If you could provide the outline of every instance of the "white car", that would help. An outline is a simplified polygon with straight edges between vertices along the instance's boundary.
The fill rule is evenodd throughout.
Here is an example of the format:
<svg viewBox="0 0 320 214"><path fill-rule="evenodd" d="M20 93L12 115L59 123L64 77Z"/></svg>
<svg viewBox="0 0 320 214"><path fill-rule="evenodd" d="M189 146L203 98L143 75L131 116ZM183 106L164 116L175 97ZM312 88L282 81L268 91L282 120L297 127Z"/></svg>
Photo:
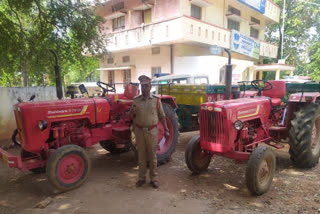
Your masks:
<svg viewBox="0 0 320 214"><path fill-rule="evenodd" d="M174 75L168 75L157 78L152 79L152 88L151 92L155 94L158 94L158 85L163 84L209 84L209 78L207 75L203 74L178 74Z"/></svg>

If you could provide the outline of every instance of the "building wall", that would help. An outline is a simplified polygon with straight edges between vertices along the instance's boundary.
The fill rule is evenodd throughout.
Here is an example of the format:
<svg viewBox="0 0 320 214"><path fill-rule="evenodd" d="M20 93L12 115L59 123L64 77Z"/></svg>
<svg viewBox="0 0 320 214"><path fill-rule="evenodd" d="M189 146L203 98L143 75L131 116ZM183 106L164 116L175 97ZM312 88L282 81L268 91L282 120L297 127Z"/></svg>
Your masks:
<svg viewBox="0 0 320 214"><path fill-rule="evenodd" d="M145 49L141 49L137 50L119 53L113 53L111 57L114 59L114 63L110 64L107 63L107 57L100 61L100 68L117 67L131 66L131 82L138 82L138 77L143 74L151 77L151 67L161 67L161 73L171 73L170 54L170 46L160 46L160 54L152 55L152 51L151 47ZM123 82L123 72L120 70L115 70L115 82ZM100 80L104 82L108 82L108 74L107 76L108 71L100 71ZM124 56L130 56L130 62L124 63L122 61Z"/></svg>
<svg viewBox="0 0 320 214"><path fill-rule="evenodd" d="M4 141L10 139L13 132L16 128L15 117L13 111L13 107L17 102L18 97L25 101L29 100L29 99L34 93L36 96L34 101L38 101L53 100L57 99L56 94L56 87L31 87L23 88L25 87L19 88L8 88L0 87L0 99L2 104L0 106L0 141Z"/></svg>
<svg viewBox="0 0 320 214"><path fill-rule="evenodd" d="M125 16L125 29L122 30L128 30L128 29L140 27L142 23L142 10L134 10L134 8L143 5L142 0L131 0L127 1L119 0L113 0L105 3L103 7L99 7L97 10L97 14L105 18L112 14L112 6L120 2L124 2L124 10L127 14ZM179 0L157 0L152 8L152 22L157 22L179 16L180 15ZM108 19L103 25L105 30L103 32L108 34L113 32L112 19Z"/></svg>
<svg viewBox="0 0 320 214"><path fill-rule="evenodd" d="M221 70L223 70L228 61L227 57L217 56L184 56L180 57L175 57L175 62L174 66L175 74L204 74L209 76L209 80L211 84L221 84L220 79L222 78L224 81L224 76L221 76ZM238 60L234 59L230 62L233 64L232 81L234 84L238 81L242 80L243 72L248 68L253 67L253 62L245 60Z"/></svg>
<svg viewBox="0 0 320 214"><path fill-rule="evenodd" d="M240 22L240 32L246 35L250 35L250 30L251 16L260 20L260 25L265 28L266 26L265 20L266 18L260 13L239 2L235 1L221 0L206 0L212 4L212 5L208 7L202 7L202 21L204 21L225 28L227 28L228 19L226 15L228 12L228 7L229 5L234 7L241 11L241 17L248 21ZM180 9L183 15L190 16L191 4L189 0L180 0ZM264 30L259 30L259 39L264 41Z"/></svg>

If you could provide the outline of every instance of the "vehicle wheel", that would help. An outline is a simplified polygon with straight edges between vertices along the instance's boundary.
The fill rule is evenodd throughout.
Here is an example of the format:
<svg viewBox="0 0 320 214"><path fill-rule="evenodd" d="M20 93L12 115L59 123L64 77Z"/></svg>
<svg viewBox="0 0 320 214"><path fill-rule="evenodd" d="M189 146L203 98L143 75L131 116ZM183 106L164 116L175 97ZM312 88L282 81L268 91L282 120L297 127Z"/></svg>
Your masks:
<svg viewBox="0 0 320 214"><path fill-rule="evenodd" d="M250 156L246 170L246 183L248 188L252 195L258 196L268 192L272 183L273 177L275 172L276 164L276 160L274 151L270 147L264 146L259 146L254 150Z"/></svg>
<svg viewBox="0 0 320 214"><path fill-rule="evenodd" d="M169 161L173 152L175 151L176 145L178 141L178 137L179 133L178 128L178 123L176 117L175 112L169 104L163 103L162 102L163 109L166 116L166 120L170 135L168 139L162 140L164 136L164 129L161 122L159 120L158 127L158 141L157 154L157 158L158 164L163 164Z"/></svg>
<svg viewBox="0 0 320 214"><path fill-rule="evenodd" d="M57 149L57 150L53 152L49 159L47 163L46 169L46 173L49 181L53 186L62 191L68 191L78 187L84 183L87 180L90 169L90 161L83 148L76 145L67 145Z"/></svg>
<svg viewBox="0 0 320 214"><path fill-rule="evenodd" d="M311 168L317 165L319 161L320 153L320 106L317 104L310 104L298 110L295 114L295 119L290 122L292 126L289 132L289 142L290 148L289 152L291 160L296 167L303 168Z"/></svg>
<svg viewBox="0 0 320 214"><path fill-rule="evenodd" d="M207 170L208 167L211 161L211 159L212 155L202 150L200 143L200 136L198 135L192 138L189 142L186 148L185 153L185 161L189 169L194 173L199 174Z"/></svg>
<svg viewBox="0 0 320 214"><path fill-rule="evenodd" d="M103 141L99 142L102 147L106 150L110 152L112 154L117 154L127 152L130 150L130 144L125 144L128 145L123 148L117 148L115 143L113 141L107 140L105 141Z"/></svg>
<svg viewBox="0 0 320 214"><path fill-rule="evenodd" d="M45 166L43 167L36 168L30 169L28 170L32 172L35 174L41 174L46 172L46 168ZM23 149L21 151L21 156L22 160L33 156L33 154Z"/></svg>

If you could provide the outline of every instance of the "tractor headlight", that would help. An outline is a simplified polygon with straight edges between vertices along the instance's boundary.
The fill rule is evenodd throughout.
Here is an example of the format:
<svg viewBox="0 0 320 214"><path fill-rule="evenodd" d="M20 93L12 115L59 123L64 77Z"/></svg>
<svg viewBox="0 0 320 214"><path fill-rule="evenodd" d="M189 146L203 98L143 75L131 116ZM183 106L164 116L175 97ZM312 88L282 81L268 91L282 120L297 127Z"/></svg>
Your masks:
<svg viewBox="0 0 320 214"><path fill-rule="evenodd" d="M244 122L240 120L237 120L234 124L235 129L239 131L243 129L244 125Z"/></svg>
<svg viewBox="0 0 320 214"><path fill-rule="evenodd" d="M44 130L47 128L47 122L44 120L40 120L38 126L42 132Z"/></svg>

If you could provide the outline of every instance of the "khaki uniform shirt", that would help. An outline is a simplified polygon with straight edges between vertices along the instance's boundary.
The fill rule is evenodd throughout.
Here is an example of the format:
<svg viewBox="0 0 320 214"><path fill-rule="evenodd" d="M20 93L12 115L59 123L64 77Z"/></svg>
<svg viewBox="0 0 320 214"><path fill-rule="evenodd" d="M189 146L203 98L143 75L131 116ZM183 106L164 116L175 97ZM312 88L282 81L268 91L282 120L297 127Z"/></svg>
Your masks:
<svg viewBox="0 0 320 214"><path fill-rule="evenodd" d="M133 119L134 123L140 126L147 127L149 127L158 124L159 120L165 117L165 113L164 113L160 98L156 96L152 95L146 99L144 99L142 95L140 95L136 97L135 96L130 112L134 105L135 107L136 105L136 114L134 118ZM158 98L159 100L159 105L157 108Z"/></svg>

